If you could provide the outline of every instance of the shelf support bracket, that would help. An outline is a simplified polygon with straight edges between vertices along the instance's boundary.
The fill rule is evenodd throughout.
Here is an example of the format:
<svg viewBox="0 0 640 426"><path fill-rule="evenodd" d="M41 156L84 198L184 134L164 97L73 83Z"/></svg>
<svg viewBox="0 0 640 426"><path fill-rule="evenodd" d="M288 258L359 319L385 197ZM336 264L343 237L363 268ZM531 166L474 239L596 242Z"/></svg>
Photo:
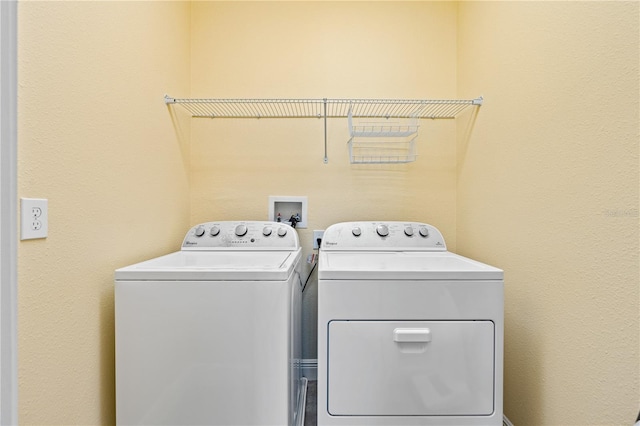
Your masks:
<svg viewBox="0 0 640 426"><path fill-rule="evenodd" d="M323 161L326 165L328 163L327 146L327 98L323 98L324 120L324 157Z"/></svg>

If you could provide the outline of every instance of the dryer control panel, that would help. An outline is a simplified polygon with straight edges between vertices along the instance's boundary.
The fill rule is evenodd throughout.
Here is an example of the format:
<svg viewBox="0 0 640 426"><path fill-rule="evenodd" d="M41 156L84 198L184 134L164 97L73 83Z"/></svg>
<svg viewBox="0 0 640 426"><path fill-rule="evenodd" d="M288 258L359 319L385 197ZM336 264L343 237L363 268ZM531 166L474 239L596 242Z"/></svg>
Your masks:
<svg viewBox="0 0 640 426"><path fill-rule="evenodd" d="M348 250L403 251L446 251L445 241L439 230L433 226L428 224L415 222L345 222L332 225L324 231L321 250L337 250L341 251Z"/></svg>
<svg viewBox="0 0 640 426"><path fill-rule="evenodd" d="M245 250L257 249L262 250L290 250L300 248L299 240L296 230L287 224L271 222L249 221L221 221L202 223L192 227L185 236L182 245L182 250L210 250L221 249L228 250L232 249Z"/></svg>

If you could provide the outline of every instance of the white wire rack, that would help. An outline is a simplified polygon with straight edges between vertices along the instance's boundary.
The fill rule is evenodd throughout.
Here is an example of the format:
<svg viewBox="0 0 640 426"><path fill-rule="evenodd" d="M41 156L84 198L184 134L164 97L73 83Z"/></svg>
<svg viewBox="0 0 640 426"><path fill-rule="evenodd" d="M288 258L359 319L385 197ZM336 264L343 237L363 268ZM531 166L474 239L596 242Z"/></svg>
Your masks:
<svg viewBox="0 0 640 426"><path fill-rule="evenodd" d="M164 99L166 104L176 104L186 109L193 117L206 118L347 118L350 109L353 117L452 119L470 106L481 105L483 101L482 97L470 100L417 100L395 99L236 99L183 99L173 98L166 95Z"/></svg>
<svg viewBox="0 0 640 426"><path fill-rule="evenodd" d="M415 141L418 135L418 119L414 118L354 118L350 110L348 117L348 123L350 138L348 142L350 163L357 164L406 163L415 161L417 156L416 152Z"/></svg>
<svg viewBox="0 0 640 426"><path fill-rule="evenodd" d="M319 99L211 99L175 98L165 95L164 100L167 105L179 105L197 118L324 118L324 162L328 163L327 148L327 118L385 118L436 119L453 119L463 111L470 107L483 105L483 97L466 100L419 100L397 99L331 99L327 98Z"/></svg>
<svg viewBox="0 0 640 426"><path fill-rule="evenodd" d="M415 161L417 157L415 142L416 135L411 138L405 138L396 140L386 139L382 140L371 138L361 139L363 138L351 138L348 142L350 164L378 164L407 163Z"/></svg>

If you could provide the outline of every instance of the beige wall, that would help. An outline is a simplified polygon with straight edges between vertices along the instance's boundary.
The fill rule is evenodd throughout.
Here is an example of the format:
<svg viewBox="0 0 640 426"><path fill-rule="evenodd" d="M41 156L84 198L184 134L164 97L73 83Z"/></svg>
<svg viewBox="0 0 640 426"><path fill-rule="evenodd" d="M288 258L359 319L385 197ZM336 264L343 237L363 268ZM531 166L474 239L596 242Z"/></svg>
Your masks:
<svg viewBox="0 0 640 426"><path fill-rule="evenodd" d="M189 92L189 3L155 2L19 2L19 115L19 196L49 199L49 234L48 239L19 242L19 304L18 308L19 372L19 423L24 424L113 424L115 420L113 290L113 271L118 267L177 249L188 224L188 153L177 139L169 112L161 100L165 91ZM188 122L180 128L188 140Z"/></svg>
<svg viewBox="0 0 640 426"><path fill-rule="evenodd" d="M456 92L456 4L448 2L393 2L304 2L296 3L198 2L193 4L192 49L192 97L305 98L455 98ZM353 167L349 165L347 144L348 136L346 119L329 120L327 165L323 163L323 124L321 120L249 119L236 120L194 119L192 127L192 169L191 220L195 223L213 219L228 220L240 218L267 220L269 195L308 196L308 228L299 232L306 253L311 252L312 229L324 229L334 222L353 220L419 220L429 222L440 228L451 247L455 249L455 178L456 168L455 123L451 121L424 121L418 141L418 161L405 165ZM305 313L303 354L305 358L316 358L315 285L313 279L304 294Z"/></svg>
<svg viewBox="0 0 640 426"><path fill-rule="evenodd" d="M466 121L460 120L457 244L461 253L504 267L506 280L505 321L505 411L515 425L632 425L639 408L639 300L638 227L639 55L638 2L466 2L459 5L458 94L463 97L482 92L487 100L477 117L470 138L464 139Z"/></svg>
<svg viewBox="0 0 640 426"><path fill-rule="evenodd" d="M630 424L638 408L639 342L638 295L638 2L605 2L319 2L281 3L261 2L19 2L19 196L49 198L49 238L19 243L19 419L22 424L110 424L114 422L113 269L176 249L188 225L214 219L266 219L268 195L308 195L309 227L299 233L308 254L312 231L342 220L401 218L432 223L442 230L451 249L502 267L506 272L506 414L518 425ZM323 164L323 136L321 120L187 120L178 107L167 109L160 99L165 92L175 97L336 98L487 98L479 113L451 121L422 121L418 161L404 166L349 166L347 156L345 121L329 120L329 164ZM315 285L313 280L305 296L305 357L315 357Z"/></svg>

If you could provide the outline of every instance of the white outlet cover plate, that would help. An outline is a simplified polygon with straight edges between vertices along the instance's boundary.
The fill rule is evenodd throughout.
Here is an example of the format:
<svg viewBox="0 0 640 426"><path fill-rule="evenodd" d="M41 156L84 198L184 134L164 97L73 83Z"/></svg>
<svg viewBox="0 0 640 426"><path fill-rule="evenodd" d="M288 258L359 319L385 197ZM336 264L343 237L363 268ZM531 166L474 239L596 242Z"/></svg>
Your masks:
<svg viewBox="0 0 640 426"><path fill-rule="evenodd" d="M46 238L48 234L48 199L21 198L21 240Z"/></svg>

